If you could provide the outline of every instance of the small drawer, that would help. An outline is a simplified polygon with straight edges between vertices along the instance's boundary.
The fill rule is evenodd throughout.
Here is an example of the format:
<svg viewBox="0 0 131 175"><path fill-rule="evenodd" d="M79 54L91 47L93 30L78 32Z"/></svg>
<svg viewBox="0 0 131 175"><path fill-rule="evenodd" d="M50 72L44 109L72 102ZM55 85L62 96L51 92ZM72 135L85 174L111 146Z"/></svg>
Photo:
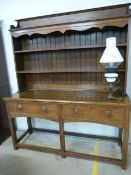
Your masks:
<svg viewBox="0 0 131 175"><path fill-rule="evenodd" d="M34 102L18 101L11 101L9 102L8 103L8 107L9 113L10 113L12 117L18 115L22 116L22 115L34 117L47 118L47 119L49 118L53 118L58 119L58 115L57 104L50 103L38 102Z"/></svg>
<svg viewBox="0 0 131 175"><path fill-rule="evenodd" d="M101 106L81 104L65 104L62 106L63 116L64 120L68 122L69 121L81 121L95 122L103 124L105 123L116 126L120 126L121 127L123 125L125 117L126 110L123 106L122 108L116 107L106 106L108 107Z"/></svg>
<svg viewBox="0 0 131 175"><path fill-rule="evenodd" d="M96 117L97 115L96 116L97 112L97 109L94 107L90 105L86 105L82 104L83 105L75 104L66 104L62 106L63 116L66 117L73 117L75 118L84 117L88 118L86 117Z"/></svg>

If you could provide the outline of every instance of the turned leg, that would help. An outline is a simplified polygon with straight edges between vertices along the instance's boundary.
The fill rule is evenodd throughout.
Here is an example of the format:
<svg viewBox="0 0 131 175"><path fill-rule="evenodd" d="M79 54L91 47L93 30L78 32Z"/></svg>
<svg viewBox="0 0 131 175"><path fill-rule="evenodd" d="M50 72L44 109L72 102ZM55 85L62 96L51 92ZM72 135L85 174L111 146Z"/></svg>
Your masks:
<svg viewBox="0 0 131 175"><path fill-rule="evenodd" d="M60 134L60 138L61 152L61 157L65 158L66 157L65 152L65 143L64 130L64 124L63 120L62 115L58 115L59 119L59 126ZM61 104L59 107L59 114L61 114Z"/></svg>
<svg viewBox="0 0 131 175"><path fill-rule="evenodd" d="M118 139L118 145L121 146L122 146L122 139L123 129L121 128L119 128Z"/></svg>
<svg viewBox="0 0 131 175"><path fill-rule="evenodd" d="M121 168L125 170L127 167L127 163L128 149L128 145L129 131L130 118L130 114L128 110L125 123L123 137L122 152L122 159Z"/></svg>
<svg viewBox="0 0 131 175"><path fill-rule="evenodd" d="M34 133L33 132L31 119L30 117L27 117L27 122L29 133L30 134Z"/></svg>
<svg viewBox="0 0 131 175"><path fill-rule="evenodd" d="M12 138L14 149L16 150L19 148L15 145L17 144L17 139L16 130L15 119L13 118L9 118L9 124Z"/></svg>

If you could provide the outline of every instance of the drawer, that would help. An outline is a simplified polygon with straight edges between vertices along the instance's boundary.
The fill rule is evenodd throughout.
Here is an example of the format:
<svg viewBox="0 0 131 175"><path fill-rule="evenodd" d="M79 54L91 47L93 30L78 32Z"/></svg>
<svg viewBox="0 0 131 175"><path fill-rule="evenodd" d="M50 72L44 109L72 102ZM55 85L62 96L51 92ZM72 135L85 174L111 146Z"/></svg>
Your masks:
<svg viewBox="0 0 131 175"><path fill-rule="evenodd" d="M58 116L57 104L50 103L38 102L33 102L17 101L11 101L9 102L8 103L8 108L9 112L11 115L11 116L15 115L13 116L20 115L20 116L23 115L29 116L27 115L34 117L32 116L36 117L39 116L43 118L56 118L57 120Z"/></svg>
<svg viewBox="0 0 131 175"><path fill-rule="evenodd" d="M64 120L67 121L83 121L96 122L101 123L116 124L116 126L120 124L124 123L125 116L126 110L123 106L123 108L107 106L108 107L92 105L78 104L66 104L62 106L63 116Z"/></svg>

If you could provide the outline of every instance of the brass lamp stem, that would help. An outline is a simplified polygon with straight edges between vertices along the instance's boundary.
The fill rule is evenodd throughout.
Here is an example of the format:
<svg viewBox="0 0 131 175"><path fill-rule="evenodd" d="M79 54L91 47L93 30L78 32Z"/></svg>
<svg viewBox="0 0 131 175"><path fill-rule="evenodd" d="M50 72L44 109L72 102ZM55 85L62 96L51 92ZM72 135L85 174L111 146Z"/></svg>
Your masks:
<svg viewBox="0 0 131 175"><path fill-rule="evenodd" d="M107 97L109 99L113 99L114 97L112 95L113 87L112 83L108 83L108 87L109 93Z"/></svg>

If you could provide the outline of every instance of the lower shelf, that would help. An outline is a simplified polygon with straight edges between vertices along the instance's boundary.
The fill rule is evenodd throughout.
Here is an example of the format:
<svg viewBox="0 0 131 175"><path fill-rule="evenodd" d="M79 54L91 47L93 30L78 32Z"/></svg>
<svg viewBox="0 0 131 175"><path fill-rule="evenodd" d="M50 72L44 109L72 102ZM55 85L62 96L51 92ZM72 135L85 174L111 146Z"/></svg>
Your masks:
<svg viewBox="0 0 131 175"><path fill-rule="evenodd" d="M68 152L73 152L85 154L89 154L99 156L107 157L117 159L121 159L121 151L120 147L117 142L107 141L99 139L79 137L73 136L65 136L65 150ZM56 149L60 149L60 147L59 134L46 133L40 132L33 132L32 134L28 134L21 140L20 144L31 145L35 145L37 148L37 146ZM22 134L22 132L18 131L17 134L18 136ZM97 148L97 153L96 151Z"/></svg>
<svg viewBox="0 0 131 175"><path fill-rule="evenodd" d="M113 158L117 159L121 159L121 150L117 143L106 141L95 139L87 138L75 137L71 136L67 136L66 138L65 136L66 147L66 151L75 152L85 154L89 154L99 156Z"/></svg>

